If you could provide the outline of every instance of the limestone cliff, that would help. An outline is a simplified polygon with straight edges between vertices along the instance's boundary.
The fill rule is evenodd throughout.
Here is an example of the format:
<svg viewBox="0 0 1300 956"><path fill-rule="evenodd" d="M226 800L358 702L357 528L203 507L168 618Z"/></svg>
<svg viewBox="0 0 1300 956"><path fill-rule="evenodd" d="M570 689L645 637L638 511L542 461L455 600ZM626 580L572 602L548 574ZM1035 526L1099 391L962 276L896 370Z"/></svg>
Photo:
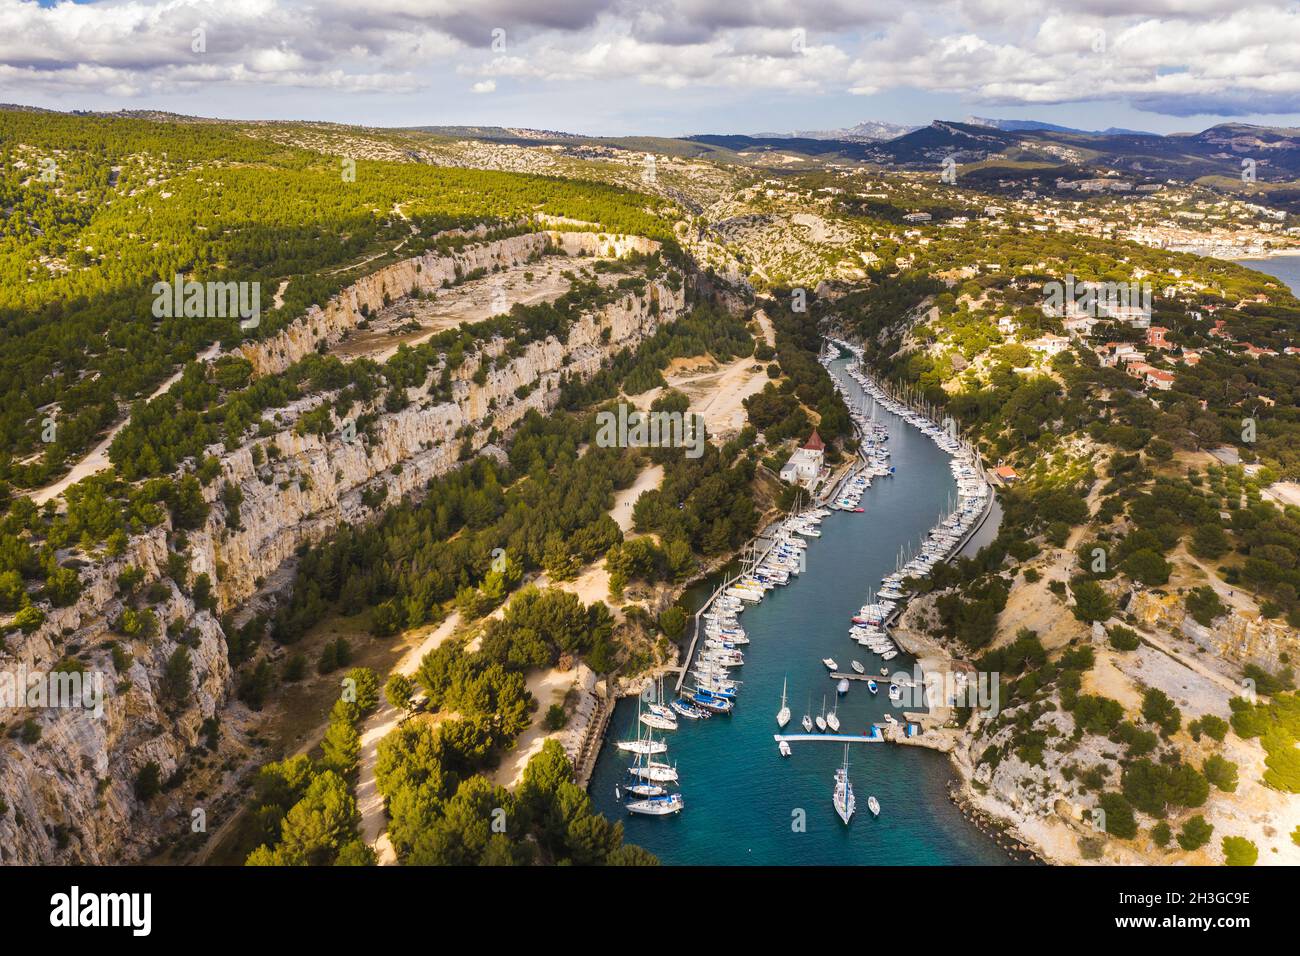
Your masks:
<svg viewBox="0 0 1300 956"><path fill-rule="evenodd" d="M10 635L3 666L47 672L73 653L105 679L104 713L97 719L77 710L45 708L5 712L7 729L32 719L40 730L39 740L0 737L0 860L7 863L120 862L138 858L160 838L188 825L188 811L174 799L139 800L134 785L141 768L156 762L165 782L200 741L200 727L227 702L232 687L226 639L216 618L175 587L165 570L172 530L166 524L132 537L120 557L99 559L82 571L83 593L71 607L47 610L46 621L30 635ZM535 340L510 357L502 340L487 343L452 373L451 401L437 401L426 386L410 389L406 409L380 415L366 435L298 435L292 426L300 415L331 396L314 395L274 415L277 431L229 452L216 445L207 451L220 457L222 475L204 489L212 508L204 526L186 536L192 573L209 573L219 613L239 608L304 544L318 539L340 522L360 522L374 515L362 492L383 486L390 503L456 466L463 440L482 449L493 427L506 433L531 407L547 412L557 405L561 376L586 378L622 348L634 348L686 307L685 291L655 281L573 321L565 340ZM574 255L656 250L658 244L633 237L557 232L528 234L478 246L449 257L425 256L383 268L262 343L240 349L261 374L274 374L323 343L335 342L368 312L417 288L432 288L478 268L523 262L550 244ZM128 639L123 633L118 577L128 566L143 570L142 590L156 584L148 602L162 624L157 637ZM177 702L161 689L164 667L182 640L190 649L193 677L188 701ZM244 493L237 527L230 527L218 491L226 481ZM278 456L256 464L252 445L278 448ZM484 382L473 379L483 357L495 360ZM167 624L178 619L188 628L166 633Z"/></svg>

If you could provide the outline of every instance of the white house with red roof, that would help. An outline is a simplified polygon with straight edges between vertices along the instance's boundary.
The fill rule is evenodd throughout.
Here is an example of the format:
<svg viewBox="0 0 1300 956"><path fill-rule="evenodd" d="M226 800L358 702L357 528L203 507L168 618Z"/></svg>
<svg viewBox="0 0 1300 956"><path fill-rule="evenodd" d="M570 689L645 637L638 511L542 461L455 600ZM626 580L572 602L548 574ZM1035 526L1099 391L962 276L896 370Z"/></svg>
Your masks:
<svg viewBox="0 0 1300 956"><path fill-rule="evenodd" d="M797 483L807 485L816 480L820 475L824 466L825 446L816 429L814 429L808 441L801 447L795 450L780 472L780 478L787 483Z"/></svg>

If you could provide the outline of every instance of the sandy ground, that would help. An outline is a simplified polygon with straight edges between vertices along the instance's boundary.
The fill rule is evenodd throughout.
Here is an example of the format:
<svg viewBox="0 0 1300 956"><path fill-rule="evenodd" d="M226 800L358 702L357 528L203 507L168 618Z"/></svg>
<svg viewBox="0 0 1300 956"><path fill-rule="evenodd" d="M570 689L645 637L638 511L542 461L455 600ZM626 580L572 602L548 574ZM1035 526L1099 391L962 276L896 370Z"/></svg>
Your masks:
<svg viewBox="0 0 1300 956"><path fill-rule="evenodd" d="M330 351L344 359L368 356L382 363L395 353L399 345L415 346L441 331L469 322L477 322L509 311L516 303L527 306L555 300L570 289L570 281L561 275L567 270L590 278L595 276L603 287L613 286L624 274L598 273L582 266L596 260L547 255L538 261L517 266L434 293L431 298L417 300L405 298L382 310L370 321L370 328L356 332ZM418 329L408 328L412 324L419 325Z"/></svg>
<svg viewBox="0 0 1300 956"><path fill-rule="evenodd" d="M564 731L548 732L543 723L547 711L552 704L563 703L568 692L576 684L577 670L560 671L556 669L534 671L529 674L526 682L528 690L538 702L538 707L532 716L530 723L517 740L514 748L489 777L493 783L512 789L521 782L524 770L534 755L540 751L546 740Z"/></svg>
<svg viewBox="0 0 1300 956"><path fill-rule="evenodd" d="M1262 491L1262 496L1282 506L1300 506L1300 483L1294 482L1278 482L1271 485Z"/></svg>
<svg viewBox="0 0 1300 956"><path fill-rule="evenodd" d="M367 718L361 729L360 767L357 788L357 804L361 817L360 831L363 840L375 849L380 865L396 864L396 855L385 831L384 797L378 792L375 772L379 742L398 726L403 714L393 707L382 694L379 708ZM412 676L423 657L451 637L460 621L459 612L454 612L419 643L405 654L391 672Z"/></svg>
<svg viewBox="0 0 1300 956"><path fill-rule="evenodd" d="M84 457L60 480L34 492L31 497L38 506L61 494L73 484L110 467L108 451L114 439L129 420L128 416L122 418L111 428L106 437ZM165 393L180 379L184 368L178 370L164 382L149 396L149 401ZM218 354L220 348L219 344L214 344L195 358L199 361L208 361Z"/></svg>
<svg viewBox="0 0 1300 956"><path fill-rule="evenodd" d="M766 363L759 363L751 357L737 360L720 366L707 355L674 360L664 374L668 387L684 394L690 401L690 411L703 417L710 438L725 440L737 434L745 425L747 416L742 401L762 390L770 380L766 373ZM648 409L664 390L656 388L634 397L633 404L641 410Z"/></svg>

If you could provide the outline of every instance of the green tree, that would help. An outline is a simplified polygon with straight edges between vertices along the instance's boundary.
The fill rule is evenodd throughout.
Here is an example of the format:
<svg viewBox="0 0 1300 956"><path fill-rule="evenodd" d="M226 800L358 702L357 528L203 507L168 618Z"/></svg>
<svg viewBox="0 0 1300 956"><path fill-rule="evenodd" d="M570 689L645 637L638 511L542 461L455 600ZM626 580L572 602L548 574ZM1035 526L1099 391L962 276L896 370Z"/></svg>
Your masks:
<svg viewBox="0 0 1300 956"><path fill-rule="evenodd" d="M1100 808L1104 813L1105 831L1122 839L1130 839L1137 835L1137 826L1132 806L1122 794L1115 792L1106 792L1101 795L1098 802Z"/></svg>
<svg viewBox="0 0 1300 956"><path fill-rule="evenodd" d="M1198 814L1187 821L1180 830L1177 838L1180 846L1186 851L1193 851L1205 845L1211 837L1214 827L1205 820L1203 816Z"/></svg>
<svg viewBox="0 0 1300 956"><path fill-rule="evenodd" d="M1073 612L1078 619L1087 623L1106 620L1113 612L1113 602L1098 583L1091 580L1084 579L1072 582L1071 587L1075 601Z"/></svg>
<svg viewBox="0 0 1300 956"><path fill-rule="evenodd" d="M331 720L322 742L322 764L339 775L349 775L356 767L359 759L360 745L360 736L355 726L341 714Z"/></svg>
<svg viewBox="0 0 1300 956"><path fill-rule="evenodd" d="M1236 836L1229 836L1223 838L1222 845L1226 866L1253 866L1258 860L1258 849L1254 843L1248 839Z"/></svg>
<svg viewBox="0 0 1300 956"><path fill-rule="evenodd" d="M414 686L411 679L402 674L394 672L389 678L385 685L385 696L390 705L399 710L406 710L410 705L414 690Z"/></svg>
<svg viewBox="0 0 1300 956"><path fill-rule="evenodd" d="M180 644L166 662L161 678L161 686L163 694L179 707L187 704L191 691L192 665L189 647Z"/></svg>
<svg viewBox="0 0 1300 956"><path fill-rule="evenodd" d="M1208 757L1203 764L1202 771L1206 779L1218 789L1225 792L1235 792L1238 786L1238 765L1234 762L1226 759L1219 755L1215 754Z"/></svg>

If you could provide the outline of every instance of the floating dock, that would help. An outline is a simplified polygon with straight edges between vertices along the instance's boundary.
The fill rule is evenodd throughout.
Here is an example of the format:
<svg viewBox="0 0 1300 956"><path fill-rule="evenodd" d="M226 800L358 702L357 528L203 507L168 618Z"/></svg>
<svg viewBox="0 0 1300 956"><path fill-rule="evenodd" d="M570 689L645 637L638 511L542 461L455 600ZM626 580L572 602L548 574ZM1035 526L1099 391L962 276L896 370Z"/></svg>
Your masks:
<svg viewBox="0 0 1300 956"><path fill-rule="evenodd" d="M774 740L778 742L784 741L789 742L824 741L846 743L871 743L884 742L885 739L878 726L873 725L871 733L854 735L848 734L793 734L789 735L779 734L774 734Z"/></svg>

